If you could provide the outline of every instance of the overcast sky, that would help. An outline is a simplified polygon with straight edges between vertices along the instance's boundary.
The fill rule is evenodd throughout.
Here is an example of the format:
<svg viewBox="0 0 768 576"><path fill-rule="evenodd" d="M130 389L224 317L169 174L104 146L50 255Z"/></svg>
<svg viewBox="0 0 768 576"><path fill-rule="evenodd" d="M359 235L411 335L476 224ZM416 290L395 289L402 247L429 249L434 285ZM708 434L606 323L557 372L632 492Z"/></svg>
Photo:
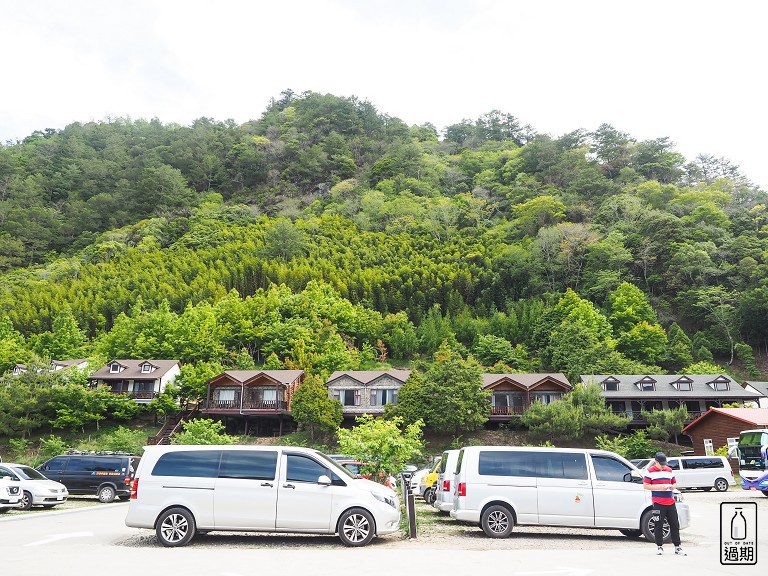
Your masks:
<svg viewBox="0 0 768 576"><path fill-rule="evenodd" d="M270 100L288 87L298 93L308 90L369 100L379 111L413 124L432 123L439 129L467 118L473 120L493 109L512 114L538 131L558 136L580 128L591 130L606 122L640 140L669 137L689 160L702 153L730 159L749 179L768 190L768 164L764 142L768 136L765 83L767 3L763 0L718 1L702 0L292 0L0 0L0 22L2 89L0 93L0 142L24 138L33 131L111 117L152 118L185 125L202 116L241 123L261 116Z"/></svg>

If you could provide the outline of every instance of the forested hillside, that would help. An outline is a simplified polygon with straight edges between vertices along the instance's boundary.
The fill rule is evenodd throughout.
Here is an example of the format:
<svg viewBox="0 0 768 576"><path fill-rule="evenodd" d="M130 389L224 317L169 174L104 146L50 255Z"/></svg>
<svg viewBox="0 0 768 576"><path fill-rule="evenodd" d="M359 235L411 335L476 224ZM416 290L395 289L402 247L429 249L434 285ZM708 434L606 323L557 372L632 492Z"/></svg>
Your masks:
<svg viewBox="0 0 768 576"><path fill-rule="evenodd" d="M430 124L411 127L358 99L286 91L256 120L240 125L203 118L188 126L122 119L72 125L0 147L0 371L38 359L84 357L180 358L185 364L184 376L191 383L228 366L290 366L321 373L429 358L444 343L495 371L564 371L571 379L585 373L653 373L685 370L696 362L719 363L723 372L737 365L741 375L765 379L759 368L768 349L768 197L726 160L703 156L687 161L666 137L640 142L609 124L556 137L540 134L511 115L497 111L438 130Z"/></svg>

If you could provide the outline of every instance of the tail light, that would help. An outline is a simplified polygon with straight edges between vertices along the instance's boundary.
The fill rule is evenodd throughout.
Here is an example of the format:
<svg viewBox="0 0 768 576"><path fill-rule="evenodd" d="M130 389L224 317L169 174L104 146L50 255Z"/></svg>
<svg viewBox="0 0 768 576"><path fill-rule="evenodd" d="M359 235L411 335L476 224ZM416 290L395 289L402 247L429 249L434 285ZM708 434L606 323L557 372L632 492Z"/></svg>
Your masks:
<svg viewBox="0 0 768 576"><path fill-rule="evenodd" d="M137 476L133 481L133 483L131 487L130 498L131 499L137 499L137 498L139 479Z"/></svg>
<svg viewBox="0 0 768 576"><path fill-rule="evenodd" d="M126 486L130 486L131 484L131 480L130 476L126 475L124 478L124 483Z"/></svg>
<svg viewBox="0 0 768 576"><path fill-rule="evenodd" d="M731 470L731 475L733 479L734 477L734 473L732 469Z"/></svg>
<svg viewBox="0 0 768 576"><path fill-rule="evenodd" d="M443 483L443 491L446 492L450 492L450 480L444 480Z"/></svg>
<svg viewBox="0 0 768 576"><path fill-rule="evenodd" d="M458 484L458 497L462 497L466 496L466 483L462 482L461 482L459 483Z"/></svg>

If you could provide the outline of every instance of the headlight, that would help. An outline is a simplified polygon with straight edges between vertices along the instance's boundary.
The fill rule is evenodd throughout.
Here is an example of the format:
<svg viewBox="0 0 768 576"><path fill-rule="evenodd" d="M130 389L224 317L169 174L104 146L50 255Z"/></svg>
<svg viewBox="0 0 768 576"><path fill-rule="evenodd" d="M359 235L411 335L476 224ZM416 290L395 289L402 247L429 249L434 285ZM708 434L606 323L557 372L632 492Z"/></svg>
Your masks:
<svg viewBox="0 0 768 576"><path fill-rule="evenodd" d="M371 492L374 498L378 500L391 506L396 509L397 508L397 504L394 498L390 495L384 494L377 492Z"/></svg>

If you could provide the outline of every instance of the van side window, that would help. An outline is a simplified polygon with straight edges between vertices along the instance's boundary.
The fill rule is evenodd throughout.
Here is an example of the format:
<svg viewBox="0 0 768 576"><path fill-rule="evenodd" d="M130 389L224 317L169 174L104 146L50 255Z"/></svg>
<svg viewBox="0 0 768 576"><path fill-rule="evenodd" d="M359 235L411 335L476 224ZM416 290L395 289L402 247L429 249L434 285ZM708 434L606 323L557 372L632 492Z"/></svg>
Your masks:
<svg viewBox="0 0 768 576"><path fill-rule="evenodd" d="M221 457L221 450L196 450L192 451L169 452L162 455L156 463L152 472L153 476L177 476L200 477L216 477L218 473L219 464Z"/></svg>
<svg viewBox="0 0 768 576"><path fill-rule="evenodd" d="M597 455L591 455L597 481L607 481L624 482L624 476L632 470L623 463L610 457Z"/></svg>
<svg viewBox="0 0 768 576"><path fill-rule="evenodd" d="M512 476L534 477L537 475L536 468L536 453L532 452L514 451L483 451L479 452L478 471L479 475Z"/></svg>
<svg viewBox="0 0 768 576"><path fill-rule="evenodd" d="M691 458L687 459L682 459L683 469L697 469L720 468L724 467L721 459L717 458Z"/></svg>
<svg viewBox="0 0 768 576"><path fill-rule="evenodd" d="M585 453L553 453L543 452L538 455L539 464L538 469L538 476L543 478L566 479L588 479Z"/></svg>
<svg viewBox="0 0 768 576"><path fill-rule="evenodd" d="M70 456L67 465L66 469L69 471L92 471L94 463L92 457L84 456Z"/></svg>
<svg viewBox="0 0 768 576"><path fill-rule="evenodd" d="M121 458L93 458L89 464L91 466L85 470L100 472L118 472L121 470L123 462Z"/></svg>
<svg viewBox="0 0 768 576"><path fill-rule="evenodd" d="M250 450L248 451L224 451L219 472L219 477L226 478L236 478L266 480L274 480L277 466L277 451L260 451Z"/></svg>
<svg viewBox="0 0 768 576"><path fill-rule="evenodd" d="M65 467L67 459L66 457L55 457L48 461L44 466L44 470L56 471L63 470Z"/></svg>
<svg viewBox="0 0 768 576"><path fill-rule="evenodd" d="M667 465L673 470L678 470L680 469L680 465L679 460L675 459L669 459Z"/></svg>
<svg viewBox="0 0 768 576"><path fill-rule="evenodd" d="M329 472L327 468L312 459L302 455L292 454L288 454L287 458L286 481L317 483L319 476L324 475L328 476Z"/></svg>

